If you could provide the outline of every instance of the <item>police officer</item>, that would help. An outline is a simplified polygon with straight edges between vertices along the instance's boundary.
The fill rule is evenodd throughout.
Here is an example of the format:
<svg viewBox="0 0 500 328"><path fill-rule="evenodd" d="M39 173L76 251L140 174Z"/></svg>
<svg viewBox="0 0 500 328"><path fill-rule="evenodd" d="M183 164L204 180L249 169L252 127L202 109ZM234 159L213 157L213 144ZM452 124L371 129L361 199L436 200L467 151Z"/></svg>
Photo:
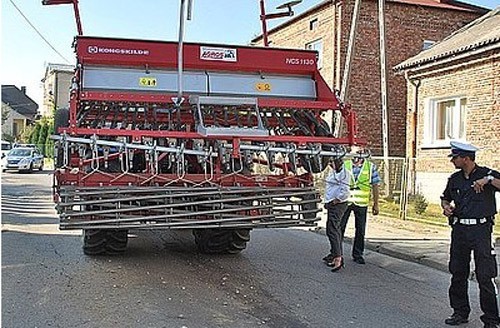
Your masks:
<svg viewBox="0 0 500 328"><path fill-rule="evenodd" d="M345 169L351 174L350 187L350 196L348 200L348 207L342 218L341 225L342 238L344 238L346 228L351 212L354 212L355 222L355 233L352 251L352 255L353 261L359 264L366 264L363 257L364 251L368 207L370 202L370 194L373 194L373 200L372 215L378 215L379 211L379 185L381 181L376 165L366 158L360 156L349 159L344 162Z"/></svg>
<svg viewBox="0 0 500 328"><path fill-rule="evenodd" d="M485 328L496 328L500 322L494 279L497 275L497 265L491 236L496 212L495 192L500 191L500 173L495 170L479 166L475 162L475 153L478 149L471 144L458 142L451 142L451 161L459 171L452 174L441 197L441 205L443 209L443 214L449 218L449 222L452 228L449 269L452 276L449 291L450 304L454 311L451 317L446 319L445 323L449 325L457 325L468 322L468 317L471 310L468 295L468 278L470 270L471 251L474 251L475 271L480 291L480 306L484 314L480 316Z"/></svg>

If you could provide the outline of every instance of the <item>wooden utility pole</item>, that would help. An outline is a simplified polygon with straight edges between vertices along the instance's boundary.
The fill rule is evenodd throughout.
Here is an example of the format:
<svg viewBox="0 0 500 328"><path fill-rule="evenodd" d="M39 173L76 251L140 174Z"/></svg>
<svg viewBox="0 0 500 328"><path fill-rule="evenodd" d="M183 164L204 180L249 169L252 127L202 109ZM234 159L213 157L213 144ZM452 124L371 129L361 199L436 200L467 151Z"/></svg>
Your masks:
<svg viewBox="0 0 500 328"><path fill-rule="evenodd" d="M385 172L384 177L385 193L388 197L390 192L389 184L390 180L389 169L389 164L388 125L388 115L387 92L386 60L385 35L385 0L378 0L379 9L378 13L379 23L380 58L380 67L381 89L381 101L382 123L382 136L383 146L384 170Z"/></svg>

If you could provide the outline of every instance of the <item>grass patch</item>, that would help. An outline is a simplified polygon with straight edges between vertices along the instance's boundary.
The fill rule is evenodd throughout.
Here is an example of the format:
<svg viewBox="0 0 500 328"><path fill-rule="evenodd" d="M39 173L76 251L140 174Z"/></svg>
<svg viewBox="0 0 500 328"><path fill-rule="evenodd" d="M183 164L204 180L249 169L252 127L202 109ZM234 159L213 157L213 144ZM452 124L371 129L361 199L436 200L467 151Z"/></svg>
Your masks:
<svg viewBox="0 0 500 328"><path fill-rule="evenodd" d="M420 214L417 214L416 204L412 202L409 202L407 212L407 219L413 221L429 224L439 225L444 226L448 226L448 218L443 215L441 205L429 203L424 213ZM381 199L379 203L380 213L385 216L399 219L399 204L393 202L393 201ZM494 224L494 229L493 234L496 236L500 236L500 223Z"/></svg>

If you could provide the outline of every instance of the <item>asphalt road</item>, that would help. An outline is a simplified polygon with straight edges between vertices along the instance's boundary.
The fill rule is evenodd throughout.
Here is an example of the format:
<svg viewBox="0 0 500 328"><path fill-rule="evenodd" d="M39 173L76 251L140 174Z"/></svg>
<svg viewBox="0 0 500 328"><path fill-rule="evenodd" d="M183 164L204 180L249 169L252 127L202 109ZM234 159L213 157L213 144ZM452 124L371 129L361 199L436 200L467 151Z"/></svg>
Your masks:
<svg viewBox="0 0 500 328"><path fill-rule="evenodd" d="M295 229L253 230L248 248L237 256L208 256L197 253L191 233L187 231L134 231L126 255L90 257L81 252L81 235L79 231L59 231L51 197L51 177L46 171L32 174L2 173L2 327L105 327L170 327L175 328L222 327L284 327L289 328L322 327L385 328L389 327L422 328L446 327L443 321L450 312L447 298L448 274L427 267L378 254L370 255L370 263L364 266L348 262L346 268L334 274L320 261L328 249L326 236L305 230ZM472 313L468 328L482 327L477 313ZM473 285L473 308L477 309L477 291Z"/></svg>

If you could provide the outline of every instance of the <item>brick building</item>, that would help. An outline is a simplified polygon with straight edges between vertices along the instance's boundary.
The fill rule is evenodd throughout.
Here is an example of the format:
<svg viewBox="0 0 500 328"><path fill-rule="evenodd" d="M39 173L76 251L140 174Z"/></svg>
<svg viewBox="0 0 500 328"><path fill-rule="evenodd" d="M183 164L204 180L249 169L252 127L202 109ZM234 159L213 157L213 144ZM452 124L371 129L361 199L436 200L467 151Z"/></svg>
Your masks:
<svg viewBox="0 0 500 328"><path fill-rule="evenodd" d="M426 46L442 39L488 11L484 9L451 0L395 0L386 2L385 11L386 49L389 131L389 152L391 156L405 156L406 128L406 92L404 76L393 73L390 68L417 54ZM303 13L274 28L269 31L270 47L302 48L318 50L320 59L320 72L332 88L340 89L342 75L348 43L354 0L338 2L328 0L322 2ZM378 5L376 0L366 0L361 3L355 46L355 52L351 68L350 83L347 100L358 114L359 136L367 139L369 147L375 155L382 153L382 131L380 83ZM262 35L252 40L253 44L262 45Z"/></svg>
<svg viewBox="0 0 500 328"><path fill-rule="evenodd" d="M454 169L447 157L450 151L449 140L460 140L469 142L481 148L476 154L477 163L500 170L500 152L498 147L500 140L500 31L500 7L494 10L452 34L441 42L398 65L395 69L406 74L408 85L408 106L411 110L408 114L408 153L413 155L416 159L413 182L417 189L429 199L436 202L445 185L447 178Z"/></svg>

